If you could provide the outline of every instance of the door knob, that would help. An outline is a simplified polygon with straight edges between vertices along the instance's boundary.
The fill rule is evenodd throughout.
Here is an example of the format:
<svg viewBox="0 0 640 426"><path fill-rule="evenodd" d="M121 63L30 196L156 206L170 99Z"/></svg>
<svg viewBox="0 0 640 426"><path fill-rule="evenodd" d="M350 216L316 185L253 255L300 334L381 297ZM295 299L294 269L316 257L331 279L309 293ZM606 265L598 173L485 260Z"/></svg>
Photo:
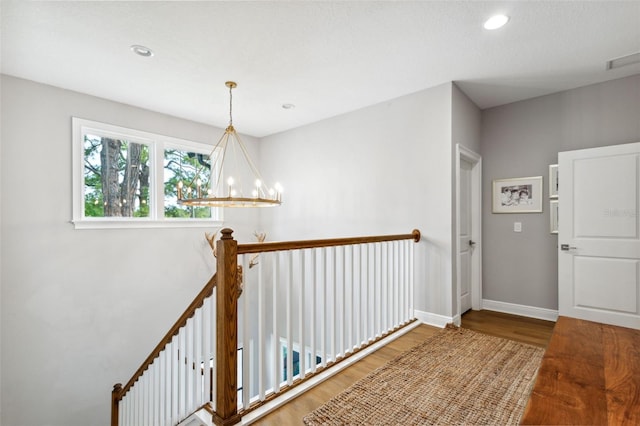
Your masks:
<svg viewBox="0 0 640 426"><path fill-rule="evenodd" d="M561 244L561 247L560 247L562 251L567 251L577 249L577 247L570 246L569 244Z"/></svg>
<svg viewBox="0 0 640 426"><path fill-rule="evenodd" d="M469 245L470 247L474 247L476 244L477 243L471 240L469 240Z"/></svg>

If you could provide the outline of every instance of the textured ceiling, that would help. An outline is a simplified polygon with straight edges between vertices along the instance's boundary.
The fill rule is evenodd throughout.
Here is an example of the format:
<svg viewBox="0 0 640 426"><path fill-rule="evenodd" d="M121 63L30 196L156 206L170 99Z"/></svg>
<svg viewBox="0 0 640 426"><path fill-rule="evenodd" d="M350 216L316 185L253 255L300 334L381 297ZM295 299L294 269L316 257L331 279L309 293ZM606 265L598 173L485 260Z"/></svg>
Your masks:
<svg viewBox="0 0 640 426"><path fill-rule="evenodd" d="M639 63L607 72L604 64L610 59L640 51L640 1L617 2L538 1L534 2L430 1L301 1L121 2L1 1L1 73L41 82L181 117L224 127L228 120L228 99L224 81L232 79L240 84L234 92L234 123L240 132L256 136L272 134L454 80L479 107L485 108L593 83L640 73ZM491 32L482 29L482 22L497 12L508 14L512 19L504 28ZM151 59L135 56L128 47L133 44L146 45L156 53ZM296 109L283 110L282 103L295 103Z"/></svg>

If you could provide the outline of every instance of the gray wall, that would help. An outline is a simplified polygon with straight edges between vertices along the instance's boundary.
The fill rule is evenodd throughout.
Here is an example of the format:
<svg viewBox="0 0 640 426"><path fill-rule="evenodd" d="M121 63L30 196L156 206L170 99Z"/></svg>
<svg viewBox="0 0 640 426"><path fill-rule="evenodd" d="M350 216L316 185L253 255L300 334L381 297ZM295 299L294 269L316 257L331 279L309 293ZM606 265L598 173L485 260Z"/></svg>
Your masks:
<svg viewBox="0 0 640 426"><path fill-rule="evenodd" d="M489 109L482 111L481 153L483 161L483 299L499 301L557 310L557 236L549 233L548 165L557 163L557 152L593 147L636 142L640 141L640 74L630 77L571 90ZM491 214L491 187L493 179L533 176L544 176L543 214ZM522 222L522 233L513 233L513 225L515 221Z"/></svg>
<svg viewBox="0 0 640 426"><path fill-rule="evenodd" d="M452 127L451 131L452 137L452 177L451 182L455 182L456 177L455 172L457 159L456 156L456 145L459 144L480 155L481 117L481 111L454 83L452 86L452 116L451 123ZM457 210L455 191L456 186L454 185L451 199L452 209L452 284L452 302L454 315L460 314L458 304L459 295L457 293L457 273L458 233L456 221L456 208Z"/></svg>
<svg viewBox="0 0 640 426"><path fill-rule="evenodd" d="M2 424L10 426L65 425L107 425L110 413L110 391L115 381L126 382L212 275L214 261L203 234L214 228L75 230L71 222L71 117L75 116L150 132L212 144L223 133L220 129L69 91L2 75L1 219L2 281L1 329L2 345ZM241 240L250 241L258 217L255 211L225 211L226 225L239 231L234 235ZM244 138L255 155L256 141L252 138Z"/></svg>

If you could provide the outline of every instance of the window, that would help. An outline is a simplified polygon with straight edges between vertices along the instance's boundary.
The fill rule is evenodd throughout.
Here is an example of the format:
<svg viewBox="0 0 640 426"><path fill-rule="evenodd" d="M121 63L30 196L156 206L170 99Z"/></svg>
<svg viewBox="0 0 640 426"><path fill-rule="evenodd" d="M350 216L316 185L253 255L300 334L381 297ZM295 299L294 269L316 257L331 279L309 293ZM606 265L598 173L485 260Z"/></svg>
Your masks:
<svg viewBox="0 0 640 426"><path fill-rule="evenodd" d="M73 118L73 153L74 157L73 188L74 203L73 208L73 222L77 228L192 226L219 226L222 218L220 209L182 206L177 203L177 188L179 180L184 182L188 191L198 179L205 182L218 175L218 164L210 162L211 146L193 142L81 119Z"/></svg>
<svg viewBox="0 0 640 426"><path fill-rule="evenodd" d="M281 338L280 341L282 382L283 383L288 380L288 372L287 368L288 364L288 351L286 339ZM300 373L300 346L296 343L293 344L292 355L293 379L299 377ZM312 355L311 348L305 346L305 353L306 357L305 362L305 370L307 373L311 371L311 365ZM319 355L315 355L315 364L318 365L322 363L322 359Z"/></svg>

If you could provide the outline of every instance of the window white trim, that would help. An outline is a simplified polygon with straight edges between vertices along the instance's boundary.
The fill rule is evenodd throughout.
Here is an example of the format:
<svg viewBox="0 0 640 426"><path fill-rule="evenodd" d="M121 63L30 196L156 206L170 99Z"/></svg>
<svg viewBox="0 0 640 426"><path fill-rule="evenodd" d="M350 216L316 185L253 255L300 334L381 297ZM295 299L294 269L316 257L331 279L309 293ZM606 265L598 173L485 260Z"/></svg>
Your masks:
<svg viewBox="0 0 640 426"><path fill-rule="evenodd" d="M211 145L156 134L88 120L72 117L72 197L73 201L72 222L76 229L148 228L181 227L214 227L223 226L222 208L212 208L212 218L201 219L177 218L164 218L164 149L178 149L210 154L212 149ZM84 217L84 137L87 133L118 138L149 146L149 163L150 167L149 184L149 217L145 218Z"/></svg>

